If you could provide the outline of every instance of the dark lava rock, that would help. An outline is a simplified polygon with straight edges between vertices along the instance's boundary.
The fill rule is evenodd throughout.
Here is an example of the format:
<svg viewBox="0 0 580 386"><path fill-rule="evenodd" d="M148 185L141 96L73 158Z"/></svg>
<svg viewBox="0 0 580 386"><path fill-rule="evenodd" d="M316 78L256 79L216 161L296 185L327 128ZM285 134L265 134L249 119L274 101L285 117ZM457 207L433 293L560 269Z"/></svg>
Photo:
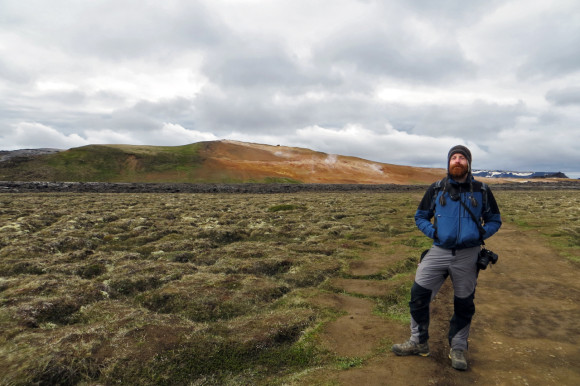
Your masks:
<svg viewBox="0 0 580 386"><path fill-rule="evenodd" d="M0 193L62 192L83 193L229 193L233 194L248 193L257 194L280 193L313 192L390 192L423 191L427 189L427 185L408 185L386 184L375 185L361 184L212 184L190 183L113 183L91 182L36 182L0 181ZM491 185L491 190L546 190L569 189L580 189L580 181L570 180L571 181L529 182L523 182Z"/></svg>

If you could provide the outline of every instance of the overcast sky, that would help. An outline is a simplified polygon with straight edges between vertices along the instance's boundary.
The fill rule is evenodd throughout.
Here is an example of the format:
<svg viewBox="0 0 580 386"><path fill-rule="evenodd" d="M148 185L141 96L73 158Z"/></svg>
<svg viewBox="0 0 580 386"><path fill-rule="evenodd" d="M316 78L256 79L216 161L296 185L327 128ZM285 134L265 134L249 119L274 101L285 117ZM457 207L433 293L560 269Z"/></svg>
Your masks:
<svg viewBox="0 0 580 386"><path fill-rule="evenodd" d="M47 147L64 149L91 144L181 145L207 140L228 139L276 145L297 146L334 154L357 156L374 161L417 166L444 167L448 149L455 144L466 144L473 153L473 169L580 172L580 2L576 0L436 0L182 0L93 0L0 0L0 150Z"/></svg>

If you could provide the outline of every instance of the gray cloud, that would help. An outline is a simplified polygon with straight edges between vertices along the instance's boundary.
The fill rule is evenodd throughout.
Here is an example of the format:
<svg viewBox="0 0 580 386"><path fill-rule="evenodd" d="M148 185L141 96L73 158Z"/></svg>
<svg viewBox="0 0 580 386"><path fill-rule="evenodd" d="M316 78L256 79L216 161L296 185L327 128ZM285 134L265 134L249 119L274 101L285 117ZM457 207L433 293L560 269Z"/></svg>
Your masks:
<svg viewBox="0 0 580 386"><path fill-rule="evenodd" d="M431 18L436 18L447 22L452 21L457 24L471 24L479 20L487 14L495 10L502 2L497 0L476 0L467 2L451 0L442 0L435 2L428 0L408 0L400 2L405 6L410 6L418 14Z"/></svg>
<svg viewBox="0 0 580 386"><path fill-rule="evenodd" d="M564 0L544 4L519 0L433 1L422 0L382 2L371 0L240 2L196 0L71 2L58 0L52 2L7 0L0 2L0 145L4 150L22 147L73 147L95 142L178 145L203 140L225 138L294 146L400 164L443 167L448 148L460 142L472 148L475 167L520 170L577 170L580 160L578 131L580 94L579 5Z"/></svg>
<svg viewBox="0 0 580 386"><path fill-rule="evenodd" d="M30 82L31 78L29 74L22 70L17 68L13 65L9 63L4 59L0 57L0 79L17 86L19 84L26 84Z"/></svg>
<svg viewBox="0 0 580 386"><path fill-rule="evenodd" d="M227 27L208 11L202 1L191 1L185 2L170 0L161 3L149 0L142 1L130 0L121 2L110 0L95 2L78 3L56 0L48 7L41 1L31 1L24 5L14 1L7 0L0 10L10 22L10 28L24 36L58 49L96 57L102 60L125 60L131 58L159 58L183 48L196 49L219 44L222 34L227 34Z"/></svg>
<svg viewBox="0 0 580 386"><path fill-rule="evenodd" d="M453 40L429 41L403 28L385 28L380 24L368 27L362 23L341 31L327 41L322 42L317 48L318 59L330 67L335 66L354 67L355 71L373 76L388 77L403 79L412 83L419 82L433 82L437 83L473 74L474 67L464 56L459 46Z"/></svg>
<svg viewBox="0 0 580 386"><path fill-rule="evenodd" d="M574 105L580 105L580 87L567 87L567 88L551 90L546 93L546 98L549 102L555 105L563 106Z"/></svg>
<svg viewBox="0 0 580 386"><path fill-rule="evenodd" d="M526 50L526 60L519 70L518 75L526 79L530 77L557 77L573 73L580 71L580 31L580 24L573 19L580 17L580 12L568 19L549 20L535 28L527 35L525 40L521 41L522 47L519 49Z"/></svg>
<svg viewBox="0 0 580 386"><path fill-rule="evenodd" d="M440 132L474 141L484 141L509 127L513 127L519 118L529 114L523 102L507 105L501 105L477 100L469 104L452 106L432 105L406 111L405 118L408 126L412 126L410 132L418 134L426 134L435 136Z"/></svg>

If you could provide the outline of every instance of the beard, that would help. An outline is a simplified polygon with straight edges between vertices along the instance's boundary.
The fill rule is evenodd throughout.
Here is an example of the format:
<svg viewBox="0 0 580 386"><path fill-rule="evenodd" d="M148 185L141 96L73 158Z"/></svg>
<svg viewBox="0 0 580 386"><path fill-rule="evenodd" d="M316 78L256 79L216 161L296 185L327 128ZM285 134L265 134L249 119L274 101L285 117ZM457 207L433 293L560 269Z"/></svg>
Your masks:
<svg viewBox="0 0 580 386"><path fill-rule="evenodd" d="M468 172L468 167L460 164L456 164L452 166L451 166L449 170L449 174L455 179L459 179L459 180L466 176Z"/></svg>

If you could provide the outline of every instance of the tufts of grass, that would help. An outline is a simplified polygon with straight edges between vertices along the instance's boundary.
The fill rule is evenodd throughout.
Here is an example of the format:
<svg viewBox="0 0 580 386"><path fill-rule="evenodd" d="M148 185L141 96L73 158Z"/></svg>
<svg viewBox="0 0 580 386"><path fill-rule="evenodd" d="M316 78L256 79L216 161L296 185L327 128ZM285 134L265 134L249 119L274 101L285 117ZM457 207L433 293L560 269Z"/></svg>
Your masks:
<svg viewBox="0 0 580 386"><path fill-rule="evenodd" d="M580 263L580 197L577 191L530 191L500 192L495 193L502 215L502 220L509 221L525 229L536 230L557 250L559 254L573 262Z"/></svg>
<svg viewBox="0 0 580 386"><path fill-rule="evenodd" d="M399 274L411 272L415 270L419 261L419 256L409 256L409 257L399 260L395 263L387 268L382 275L383 275L383 278L390 278L395 276Z"/></svg>
<svg viewBox="0 0 580 386"><path fill-rule="evenodd" d="M342 370L347 370L351 368L361 367L365 361L364 358L358 357L341 357L337 358L337 367Z"/></svg>
<svg viewBox="0 0 580 386"><path fill-rule="evenodd" d="M101 275L107 271L106 265L102 263L92 263L82 267L77 270L78 275L83 278L87 279L91 279Z"/></svg>
<svg viewBox="0 0 580 386"><path fill-rule="evenodd" d="M292 210L301 209L305 209L305 207L293 204L277 204L279 205L275 205L268 208L268 212L291 211Z"/></svg>
<svg viewBox="0 0 580 386"><path fill-rule="evenodd" d="M220 244L227 244L243 240L248 237L248 232L244 229L240 229L236 228L230 229L223 227L226 229L208 229L203 231L199 233L198 237L205 238L210 240L215 243Z"/></svg>
<svg viewBox="0 0 580 386"><path fill-rule="evenodd" d="M432 245L433 241L430 239L423 236L416 235L412 235L400 241L403 245L414 248L414 249L421 250L427 249Z"/></svg>
<svg viewBox="0 0 580 386"><path fill-rule="evenodd" d="M23 274L36 275L41 275L47 272L45 270L41 265L32 262L26 261L20 261L6 260L6 262L0 264L0 275L5 276L18 276Z"/></svg>
<svg viewBox="0 0 580 386"><path fill-rule="evenodd" d="M319 259L312 259L312 261L303 263L290 270L282 276L282 279L291 287L297 288L317 286L330 277L336 276L343 268L342 263L330 258L321 256Z"/></svg>
<svg viewBox="0 0 580 386"><path fill-rule="evenodd" d="M160 355L145 363L126 363L122 366L116 366L104 378L113 381L126 379L144 385L162 385L189 384L197 380L204 383L223 384L234 378L236 374L251 374L249 379L242 383L253 383L250 379L262 378L302 368L316 364L316 354L313 345L291 344L282 344L275 347L258 349L242 345L234 341L208 337L208 335L200 334L186 344L164 355Z"/></svg>
<svg viewBox="0 0 580 386"><path fill-rule="evenodd" d="M228 319L254 312L261 307L279 298L288 292L288 288L269 279L255 277L248 275L228 275L207 273L187 276L178 281L172 282L160 288L143 293L136 298L143 306L154 312L180 315L190 320L204 322Z"/></svg>
<svg viewBox="0 0 580 386"><path fill-rule="evenodd" d="M74 314L83 306L99 300L105 298L101 286L95 286L85 283L78 283L75 292L67 293L61 293L59 286L54 285L52 289L47 289L40 287L33 289L31 295L35 292L39 294L35 296L22 297L11 302L7 302L8 309L14 321L19 325L31 328L37 328L45 323L49 323L61 325L69 324L74 322Z"/></svg>
<svg viewBox="0 0 580 386"><path fill-rule="evenodd" d="M411 288L413 283L412 280L408 280L408 275L400 275L390 279L398 283L393 290L378 299L377 300L377 305L374 311L376 314L396 320L406 324L410 323L409 305Z"/></svg>

